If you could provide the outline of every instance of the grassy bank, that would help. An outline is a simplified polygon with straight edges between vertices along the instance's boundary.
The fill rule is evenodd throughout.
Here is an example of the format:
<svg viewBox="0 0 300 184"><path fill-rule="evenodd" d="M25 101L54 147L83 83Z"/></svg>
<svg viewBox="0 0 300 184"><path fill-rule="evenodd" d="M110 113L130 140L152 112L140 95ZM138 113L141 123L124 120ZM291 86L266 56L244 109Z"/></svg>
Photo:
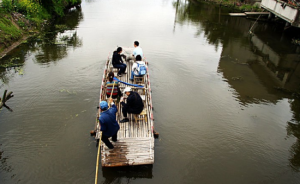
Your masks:
<svg viewBox="0 0 300 184"><path fill-rule="evenodd" d="M0 45L1 47L1 43L5 46L9 46L9 43L12 41L10 40L15 40L19 39L22 35L22 30L19 29L12 20L12 18L10 14L6 14L0 13L0 33L1 31L0 38Z"/></svg>
<svg viewBox="0 0 300 184"><path fill-rule="evenodd" d="M14 44L15 42L20 41L20 42L24 39L25 39L29 36L34 34L38 32L38 31L35 26L36 24L32 22L27 19L21 14L16 12L10 13L5 13L1 12L0 15L0 53Z"/></svg>
<svg viewBox="0 0 300 184"><path fill-rule="evenodd" d="M0 5L0 58L7 52L14 47L19 44L25 39L41 31L45 25L50 20L55 17L64 15L64 10L72 6L80 5L81 0L2 0L2 3Z"/></svg>
<svg viewBox="0 0 300 184"><path fill-rule="evenodd" d="M250 1L241 0L195 0L199 2L205 1L208 2L212 2L220 5L223 6L229 7L235 9L237 11L244 12L249 11L258 12L263 11L259 6L257 3L254 3Z"/></svg>

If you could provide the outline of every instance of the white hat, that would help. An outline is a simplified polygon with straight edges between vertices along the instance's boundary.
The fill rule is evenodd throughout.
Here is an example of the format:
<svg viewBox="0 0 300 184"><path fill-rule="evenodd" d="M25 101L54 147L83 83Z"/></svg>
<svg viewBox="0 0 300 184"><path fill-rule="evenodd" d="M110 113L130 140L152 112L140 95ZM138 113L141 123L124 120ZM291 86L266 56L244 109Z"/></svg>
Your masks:
<svg viewBox="0 0 300 184"><path fill-rule="evenodd" d="M132 91L130 87L126 87L123 92L126 93L124 92L128 92Z"/></svg>

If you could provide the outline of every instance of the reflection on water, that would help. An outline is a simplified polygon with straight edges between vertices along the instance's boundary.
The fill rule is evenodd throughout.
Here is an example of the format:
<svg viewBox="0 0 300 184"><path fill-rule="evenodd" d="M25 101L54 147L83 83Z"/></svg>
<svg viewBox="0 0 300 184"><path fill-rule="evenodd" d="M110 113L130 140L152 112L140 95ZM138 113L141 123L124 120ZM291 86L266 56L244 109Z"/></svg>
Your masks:
<svg viewBox="0 0 300 184"><path fill-rule="evenodd" d="M74 49L82 46L82 40L78 37L77 33L76 28L81 20L83 19L83 15L80 7L76 7L69 10L68 14L64 17L56 20L54 23L55 25L59 25L62 23L68 30L62 32L54 30L53 31L54 27L52 27L51 31L46 34L39 42L38 46L34 45L36 50L38 47L38 52L35 57L36 57L36 62L46 64L44 63L54 62L60 60L68 55L68 50L71 46Z"/></svg>
<svg viewBox="0 0 300 184"><path fill-rule="evenodd" d="M61 18L56 20L56 24L64 23L65 27L68 29L62 33L55 29L53 25L49 29L49 31L42 35L37 38L29 39L27 43L21 45L10 53L5 57L0 60L0 79L3 83L0 85L8 84L10 78L17 74L23 75L23 68L22 66L26 59L29 53L36 52L35 57L35 61L38 63L46 64L46 63L58 61L67 56L68 52L70 48L74 49L82 46L82 40L78 37L77 33L76 28L81 20L83 19L83 15L80 7L70 9L66 17ZM10 67L10 64L15 65L19 65ZM6 65L8 67L3 67Z"/></svg>
<svg viewBox="0 0 300 184"><path fill-rule="evenodd" d="M261 77L261 80L265 80L264 82L267 84L266 78L272 78L278 82L278 86L273 87L278 87L287 89L287 90L295 92L300 90L300 83L299 79L300 75L299 71L300 71L299 63L300 59L299 56L300 52L299 51L300 47L286 43L286 40L265 39L269 37L265 34L261 33L260 35L258 31L257 35L252 35L250 39L252 44L253 44L251 52L252 50L257 56L257 60L251 62L251 65L259 65L261 71L265 70L270 77Z"/></svg>
<svg viewBox="0 0 300 184"><path fill-rule="evenodd" d="M296 171L300 172L300 129L299 120L298 123L294 124L293 122L286 122L288 123L287 128L287 135L290 136L292 135L296 137L297 139L297 141L291 146L290 151L290 155L291 155L289 159L290 163L290 166Z"/></svg>
<svg viewBox="0 0 300 184"><path fill-rule="evenodd" d="M45 64L51 62L59 61L60 60L68 55L68 49L73 48L74 50L77 46L78 47L82 46L82 41L77 35L77 31L69 30L62 33L58 33L54 35L51 37L47 36L47 40L46 41L44 40L37 46L34 48L39 48L36 55L35 56L36 62L39 63ZM48 43L53 43L51 44Z"/></svg>
<svg viewBox="0 0 300 184"><path fill-rule="evenodd" d="M21 65L17 67L0 67L0 78L3 84L8 84L9 80L13 75L18 74L22 75L23 70L22 65L25 61L29 53L35 52L35 60L37 63L46 64L50 62L55 62L60 60L68 55L68 49L75 49L82 46L82 39L78 37L77 33L76 28L80 22L84 18L80 7L76 7L69 10L67 16L60 18L56 19L55 23L48 28L49 31L45 31L45 35L42 35L37 38L29 39L27 43L22 45L15 49L9 54L7 56L0 60L0 66L9 63L13 60L15 64ZM55 30L55 24L62 24L68 29L66 31L60 32L60 30Z"/></svg>
<svg viewBox="0 0 300 184"><path fill-rule="evenodd" d="M22 75L23 67L23 65L25 61L26 51L22 50L19 49L21 48L16 48L18 49L13 50L17 53L13 55L8 55L0 60L0 80L2 83L0 86L0 87L4 85L4 84L8 84L10 79L11 78L15 75L18 74Z"/></svg>
<svg viewBox="0 0 300 184"><path fill-rule="evenodd" d="M299 172L300 172L300 112L299 114L300 106L300 99L298 98L299 99L290 100L291 106L291 108L293 112L293 119L292 119L288 122L287 123L287 135L289 136L293 136L297 138L297 141L291 146L290 151L290 156L289 160L290 162L290 166L295 170Z"/></svg>
<svg viewBox="0 0 300 184"><path fill-rule="evenodd" d="M222 51L218 68L218 72L222 74L223 78L231 87L234 91L235 96L243 106L255 103L276 103L285 98L289 98L294 117L290 122L287 122L287 134L292 135L298 139L290 149L291 157L289 160L291 167L299 171L300 167L300 109L298 95L300 91L300 46L291 44L292 37L289 32L283 32L283 25L272 24L261 22L257 23L252 30L253 34L249 35L249 30L255 22L246 20L245 18L235 17L223 16L231 11L227 9L222 9L218 6L211 6L203 3L196 5L193 3L183 2L178 0L174 5L176 12L175 22L181 25L191 21L194 24L199 24L199 28L195 35L198 36L204 32L209 43L215 45L216 49L222 44ZM294 34L292 36L300 36Z"/></svg>
<svg viewBox="0 0 300 184"><path fill-rule="evenodd" d="M42 155L43 150L50 146L54 140L47 135L53 135L45 123L44 118L43 109L49 109L42 106L36 109L38 103L37 96L43 93L41 89L46 80L51 81L43 77L47 73L39 71L36 76L30 77L18 84L18 88L14 90L16 94L14 98L8 101L7 105L13 104L15 99L19 104L12 105L15 112L7 115L7 109L3 108L0 112L0 124L2 128L0 128L2 139L0 143L6 142L6 146L3 149L11 147L19 151L12 152L4 150L0 147L0 183L15 183L19 182L23 183L28 181L20 179L26 173L16 171L11 163L19 159L27 158L31 164L35 165L35 163L39 164L44 161L36 158ZM0 81L1 96L3 91L9 87L12 79L20 78L24 75L29 76L36 72L26 69L32 73L24 73L25 67L31 62L40 65L50 65L59 61L68 56L69 50L74 50L82 46L82 40L78 35L76 30L78 25L83 18L83 15L80 8L74 8L68 11L68 16L56 20L57 24L63 25L67 30L63 31L55 29L54 25L50 25L45 33L35 38L31 38L25 43L19 46L0 60L0 66L5 66L0 68ZM59 90L53 85L49 84L50 90L42 90L46 92L43 96L48 97L48 93L54 93ZM15 121L7 118L4 117L17 117L18 124L15 126L8 124L14 124ZM48 123L53 129L53 116L51 115L47 118L51 118ZM27 157L31 152L35 153L35 159ZM11 130L7 132L6 126L12 126ZM64 126L66 126L66 122L69 117L64 119ZM21 128L26 124L25 133ZM31 176L32 172L27 173L28 177L34 178ZM45 135L46 143L41 143ZM9 144L7 142L7 139L13 139ZM19 107L23 105L27 103L23 109ZM51 103L47 103L47 107L51 107ZM48 78L53 78L52 73ZM21 137L16 138L16 135L21 135ZM75 116L77 116L81 113L77 112ZM25 116L31 113L31 117ZM40 83L35 81L41 79ZM59 122L58 126L63 127ZM44 104L46 100L41 100ZM33 183L39 183L37 180ZM81 110L82 114L85 110ZM22 147L21 151L18 147ZM52 102L56 101L53 98ZM57 109L61 111L63 109ZM64 114L62 116L68 116Z"/></svg>
<svg viewBox="0 0 300 184"><path fill-rule="evenodd" d="M99 180L103 183L276 183L295 183L299 181L300 159L299 133L300 129L299 81L299 46L291 45L289 32L282 32L282 25L259 22L252 29L253 35L247 34L255 21L239 17L230 17L226 14L231 10L205 3L194 4L188 1L132 1L139 4L139 8L121 0L109 1L86 0L81 9L72 9L65 18L57 20L57 25L66 25L68 31L61 31L51 27L46 35L32 40L16 49L0 62L9 62L14 58L20 58L14 62L22 65L17 67L0 68L1 89L11 88L15 95L11 102L14 113L0 110L0 140L2 144L0 148L0 178L4 178L4 183L89 183L93 183L97 150L93 139L87 134L94 125L97 104L104 63L108 53L117 45L131 45L134 40L139 39L150 64L150 72L155 110L156 129L160 132L161 138L155 142L155 166L149 166L114 168L99 168ZM140 16L141 21L136 21L136 13Z"/></svg>
<svg viewBox="0 0 300 184"><path fill-rule="evenodd" d="M3 144L0 144L0 169L1 172L5 172L9 174L12 179L15 175L16 174L12 174L13 168L8 164L7 160L9 159L8 156L6 156L4 152L1 148L1 145ZM6 180L2 180L1 178L1 182L3 182Z"/></svg>
<svg viewBox="0 0 300 184"><path fill-rule="evenodd" d="M105 180L103 183L104 184L115 183L130 183L130 182L139 178L146 178L150 179L153 177L152 172L153 165L145 165L143 166L133 166L114 168L102 168L102 175Z"/></svg>

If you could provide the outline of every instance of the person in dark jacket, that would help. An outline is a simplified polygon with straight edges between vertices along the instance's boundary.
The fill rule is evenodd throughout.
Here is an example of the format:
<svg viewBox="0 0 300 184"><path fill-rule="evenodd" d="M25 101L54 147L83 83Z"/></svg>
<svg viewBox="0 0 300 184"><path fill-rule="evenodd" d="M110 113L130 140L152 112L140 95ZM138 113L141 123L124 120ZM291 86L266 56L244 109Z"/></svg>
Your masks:
<svg viewBox="0 0 300 184"><path fill-rule="evenodd" d="M112 137L112 141L116 142L117 140L117 135L118 131L120 128L118 123L116 120L116 116L117 108L115 104L113 102L112 98L109 98L109 102L111 103L111 108L108 108L108 103L105 101L101 101L100 104L101 113L99 119L100 124L102 133L102 140L109 149L113 149L114 147L110 141L109 142L108 138Z"/></svg>
<svg viewBox="0 0 300 184"><path fill-rule="evenodd" d="M118 76L121 77L121 75L123 72L124 74L127 66L127 65L123 63L123 61L121 57L122 56L126 57L124 56L126 55L121 55L122 49L121 47L118 47L116 51L113 52L112 61L112 63L114 68L118 68L120 69L118 73Z"/></svg>
<svg viewBox="0 0 300 184"><path fill-rule="evenodd" d="M137 92L132 91L130 87L126 87L124 90L125 94L128 96L127 99L127 104L124 103L121 99L122 111L124 119L119 122L121 123L128 122L129 120L127 117L127 113L138 114L139 114L143 111L144 105L144 104L140 96Z"/></svg>

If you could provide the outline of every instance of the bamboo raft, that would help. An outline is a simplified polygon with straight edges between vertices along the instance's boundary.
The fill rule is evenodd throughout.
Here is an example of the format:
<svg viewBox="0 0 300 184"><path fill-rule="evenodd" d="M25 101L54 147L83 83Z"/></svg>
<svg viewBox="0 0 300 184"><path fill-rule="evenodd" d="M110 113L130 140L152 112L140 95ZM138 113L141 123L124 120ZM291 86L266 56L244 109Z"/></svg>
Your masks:
<svg viewBox="0 0 300 184"><path fill-rule="evenodd" d="M132 90L138 92L143 100L144 104L144 110L140 115L136 116L128 113L129 122L123 123L119 123L119 121L123 119L120 103L114 103L118 106L117 119L120 126L120 129L117 136L119 140L116 142L112 142L114 149L109 149L106 145L102 143L100 148L101 152L101 163L102 167L112 167L136 165L154 164L154 140L153 129L154 123L152 106L151 91L149 75L148 64L143 56L143 60L146 62L147 69L147 73L144 78L141 82L137 82L136 79L132 82L129 80L130 78L133 61L123 62L127 64L126 73L128 74L122 74L122 77L117 77L118 69L114 68L111 63L112 58L111 54L107 60L104 71L103 75L102 84L100 90L100 98L99 102L104 100L108 100L106 93L106 87L107 77L109 72L113 71L115 75L118 79L127 83L131 83L138 84L144 86L143 88L139 88L130 86ZM96 134L95 138L100 140L100 127L99 123L96 123ZM119 82L119 86L122 91L127 85ZM126 49L128 53L132 53L130 49ZM97 116L98 118L100 114L100 110L99 109ZM123 47L123 52L127 53Z"/></svg>

